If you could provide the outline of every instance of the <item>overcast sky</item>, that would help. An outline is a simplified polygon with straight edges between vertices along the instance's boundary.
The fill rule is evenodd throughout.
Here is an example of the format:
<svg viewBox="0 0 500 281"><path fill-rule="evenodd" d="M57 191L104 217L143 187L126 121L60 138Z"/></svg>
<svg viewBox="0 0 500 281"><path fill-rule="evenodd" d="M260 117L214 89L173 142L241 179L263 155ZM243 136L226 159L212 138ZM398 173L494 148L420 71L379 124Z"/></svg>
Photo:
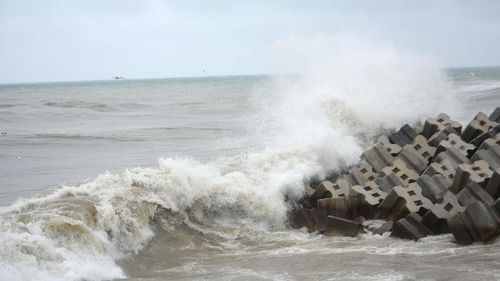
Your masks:
<svg viewBox="0 0 500 281"><path fill-rule="evenodd" d="M279 41L291 36L306 38L312 34L362 34L383 40L406 52L433 57L447 67L500 65L500 1L357 1L353 0L339 1L254 1L207 1L147 1L143 0L131 1L50 1L0 0L0 83L36 81L54 81L108 79L114 75L137 78L272 73L273 46Z"/></svg>

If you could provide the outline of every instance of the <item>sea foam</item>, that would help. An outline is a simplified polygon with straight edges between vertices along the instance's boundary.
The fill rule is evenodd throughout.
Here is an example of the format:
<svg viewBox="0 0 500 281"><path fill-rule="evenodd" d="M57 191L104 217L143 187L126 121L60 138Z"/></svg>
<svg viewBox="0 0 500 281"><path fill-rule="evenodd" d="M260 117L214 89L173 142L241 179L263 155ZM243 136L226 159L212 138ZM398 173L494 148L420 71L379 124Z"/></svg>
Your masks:
<svg viewBox="0 0 500 281"><path fill-rule="evenodd" d="M104 174L93 180L79 185L66 185L54 190L45 191L35 198L22 199L0 210L0 279L19 280L36 279L49 280L104 279L123 277L125 273L116 265L116 260L138 252L154 237L153 221L165 212L190 226L203 225L223 234L226 226L231 225L235 235L243 235L246 228L279 229L285 227L290 204L302 195L304 181L313 176L324 177L329 173L342 167L356 162L366 143L382 131L396 128L404 123L418 121L424 116L432 116L442 111L453 114L458 108L451 88L438 66L428 59L404 55L388 44L349 36L333 36L319 35L306 38L288 38L275 43L277 72L285 72L294 74L276 76L273 88L263 93L256 92L253 101L255 113L247 124L247 137L260 149L204 163L194 160L173 157L159 160L159 168L138 168L130 169L121 174Z"/></svg>

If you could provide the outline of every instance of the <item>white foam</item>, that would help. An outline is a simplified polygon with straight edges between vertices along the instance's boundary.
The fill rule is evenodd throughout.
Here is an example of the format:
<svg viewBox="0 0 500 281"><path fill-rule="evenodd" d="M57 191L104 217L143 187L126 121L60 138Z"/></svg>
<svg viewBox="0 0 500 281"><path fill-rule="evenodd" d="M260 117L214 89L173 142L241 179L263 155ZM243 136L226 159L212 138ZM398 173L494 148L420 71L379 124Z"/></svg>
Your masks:
<svg viewBox="0 0 500 281"><path fill-rule="evenodd" d="M324 176L327 172L356 161L362 150L365 139L373 137L382 130L395 128L406 122L413 122L440 112L454 110L452 93L439 68L429 61L402 55L390 46L356 38L318 36L304 39L291 38L277 43L276 48L287 71L300 70L301 75L277 80L275 89L266 95L256 95L255 104L259 109L252 121L259 121L248 125L251 134L247 137L262 144L262 150L204 163L193 160L173 158L161 159L157 169L134 168L119 175L103 175L92 181L78 186L66 186L35 198L19 201L1 211L0 255L3 262L0 266L0 277L18 277L23 280L32 279L72 280L77 279L105 279L122 277L124 272L113 262L118 258L135 253L144 247L154 234L149 223L160 208L194 220L202 224L206 221L216 224L214 231L223 231L231 224L233 232L228 237L237 237L240 228L279 228L285 225L288 208L285 198L295 199L302 195L304 178L316 175ZM202 233L208 231L205 225L197 229Z"/></svg>

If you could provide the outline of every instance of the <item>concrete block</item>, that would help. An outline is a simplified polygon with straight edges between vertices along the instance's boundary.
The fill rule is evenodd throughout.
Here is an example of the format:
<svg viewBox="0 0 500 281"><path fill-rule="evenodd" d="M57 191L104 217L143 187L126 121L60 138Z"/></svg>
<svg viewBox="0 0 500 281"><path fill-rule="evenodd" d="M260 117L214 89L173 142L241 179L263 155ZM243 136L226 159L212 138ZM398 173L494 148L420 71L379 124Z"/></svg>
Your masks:
<svg viewBox="0 0 500 281"><path fill-rule="evenodd" d="M307 228L309 232L313 232L317 230L318 226L318 219L317 214L315 209L311 209L299 208L293 212L291 220L291 226L295 228L300 228L305 227Z"/></svg>
<svg viewBox="0 0 500 281"><path fill-rule="evenodd" d="M392 174L394 174L400 179L403 184L403 185L408 186L411 182L415 182L418 177L418 174L413 170L408 168L405 163L400 159L396 159L393 163L393 165L382 169L382 174L385 176Z"/></svg>
<svg viewBox="0 0 500 281"><path fill-rule="evenodd" d="M356 237L363 228L362 224L356 221L346 219L333 216L328 216L325 223L325 235L336 235L340 234L352 237Z"/></svg>
<svg viewBox="0 0 500 281"><path fill-rule="evenodd" d="M423 196L420 187L416 185L406 187L400 186L395 186L382 202L378 205L378 210L382 217L386 217L390 220L397 220L412 212L421 214L425 214L433 205L431 201Z"/></svg>
<svg viewBox="0 0 500 281"><path fill-rule="evenodd" d="M374 181L378 176L378 175L368 163L362 163L358 165L350 168L348 173L342 177L349 183L350 186L360 185L364 184L368 181Z"/></svg>
<svg viewBox="0 0 500 281"><path fill-rule="evenodd" d="M494 204L494 200L489 193L486 192L483 187L474 182L469 182L469 184L458 193L457 196L459 203L463 206L467 206L477 201L490 205Z"/></svg>
<svg viewBox="0 0 500 281"><path fill-rule="evenodd" d="M433 233L422 224L422 217L416 213L410 213L404 218L400 219L394 223L393 229L391 235L397 237L405 239L410 239L416 241L429 235Z"/></svg>
<svg viewBox="0 0 500 281"><path fill-rule="evenodd" d="M490 120L500 123L500 107L496 107L490 115L489 118Z"/></svg>
<svg viewBox="0 0 500 281"><path fill-rule="evenodd" d="M462 134L462 139L463 139L468 142L472 141L475 138L485 133L495 126L499 125L498 123L489 119L483 112L479 112L475 117L468 125L465 129Z"/></svg>
<svg viewBox="0 0 500 281"><path fill-rule="evenodd" d="M451 182L453 182L454 176L456 171L450 160L445 159L440 163L435 163L437 162L432 163L426 168L422 174L423 175L427 175L431 176L433 175L440 174L444 176L445 178Z"/></svg>
<svg viewBox="0 0 500 281"><path fill-rule="evenodd" d="M488 149L493 146L498 145L500 145L500 133L495 134L497 135L490 137L492 138L488 138L482 142L483 143L479 146L478 150Z"/></svg>
<svg viewBox="0 0 500 281"><path fill-rule="evenodd" d="M427 139L421 135L417 135L414 139L413 142L404 146L403 149L407 149L413 151L413 152L427 160L427 164L429 162L434 155L436 150L437 149L431 146L427 143Z"/></svg>
<svg viewBox="0 0 500 281"><path fill-rule="evenodd" d="M397 175L392 173L386 176L380 177L375 180L376 183L382 191L386 192L386 193L391 191L393 187L398 186L404 186L404 184L402 181Z"/></svg>
<svg viewBox="0 0 500 281"><path fill-rule="evenodd" d="M497 211L492 207L480 202L475 202L470 204L463 213L455 215L452 219L449 220L448 227L458 244L467 245L471 244L474 242L485 242L494 239L499 233L499 227L498 223L500 220Z"/></svg>
<svg viewBox="0 0 500 281"><path fill-rule="evenodd" d="M429 118L425 121L424 128L422 132L422 135L426 137L428 139L433 135L438 132L445 129L447 127L449 127L453 129L456 133L460 134L462 127L462 125L458 122L450 120L449 116L446 114L442 113L437 116L437 118Z"/></svg>
<svg viewBox="0 0 500 281"><path fill-rule="evenodd" d="M477 147L480 147L483 142L487 139L489 138L493 138L500 133L500 124L495 126L486 132L473 139L473 140L469 142L473 144Z"/></svg>
<svg viewBox="0 0 500 281"><path fill-rule="evenodd" d="M435 152L437 154L451 147L455 148L459 151L466 157L470 156L472 153L476 148L473 144L470 144L463 141L459 135L454 134L450 134L447 139L440 142Z"/></svg>
<svg viewBox="0 0 500 281"><path fill-rule="evenodd" d="M441 163L445 160L449 160L455 170L457 168L459 164L466 163L471 163L470 159L469 159L465 156L457 149L453 147L449 147L435 156L434 161L435 162Z"/></svg>
<svg viewBox="0 0 500 281"><path fill-rule="evenodd" d="M381 144L386 150L387 152L393 156L397 156L401 150L402 148L398 144L394 144L390 142L388 137L384 135L382 135L377 139L377 143Z"/></svg>
<svg viewBox="0 0 500 281"><path fill-rule="evenodd" d="M424 215L422 219L422 223L434 234L441 234L449 232L448 227L448 222L451 218L457 214L462 213L465 209L458 201L457 197L451 192L447 191L441 199L433 205L429 211Z"/></svg>
<svg viewBox="0 0 500 281"><path fill-rule="evenodd" d="M448 228L450 232L454 237L456 243L462 245L471 245L474 241L468 229L472 227L472 223L468 217L464 215L458 214L451 218L448 222Z"/></svg>
<svg viewBox="0 0 500 281"><path fill-rule="evenodd" d="M334 183L330 181L326 180L320 183L311 195L310 197L310 201L313 206L316 206L319 199L327 198L331 198L334 192L333 187Z"/></svg>
<svg viewBox="0 0 500 281"><path fill-rule="evenodd" d="M496 200L497 199L500 197L500 167L493 172L493 173L487 185L485 190L492 196L492 198Z"/></svg>
<svg viewBox="0 0 500 281"><path fill-rule="evenodd" d="M407 144L412 142L415 137L417 136L417 132L410 126L406 124L402 127L401 127L399 131L389 136L389 139L392 143L397 144L402 147Z"/></svg>
<svg viewBox="0 0 500 281"><path fill-rule="evenodd" d="M487 144L488 148L487 149L483 149L476 151L472 158L473 161L482 160L486 161L491 168L496 170L496 169L500 168L500 145L494 143L492 144Z"/></svg>
<svg viewBox="0 0 500 281"><path fill-rule="evenodd" d="M428 139L428 144L432 146L437 147L441 141L446 140L450 134L456 134L460 135L460 133L456 132L452 127L448 126L444 128L444 129L437 132L429 138Z"/></svg>
<svg viewBox="0 0 500 281"><path fill-rule="evenodd" d="M385 148L380 144L377 144L365 152L363 152L362 157L368 164L372 166L374 171L378 173L385 167L390 166L394 160L393 156L389 154Z"/></svg>
<svg viewBox="0 0 500 281"><path fill-rule="evenodd" d="M347 219L354 219L360 215L360 199L353 197L348 197L346 198L327 198L318 200L317 204L318 216L326 219L326 216L331 215Z"/></svg>
<svg viewBox="0 0 500 281"><path fill-rule="evenodd" d="M458 165L455 175L454 180L450 189L455 194L459 193L469 182L474 182L485 188L493 172L489 167L488 163L483 160L474 162L473 164L462 164Z"/></svg>
<svg viewBox="0 0 500 281"><path fill-rule="evenodd" d="M405 163L407 167L415 171L419 174L424 171L427 167L428 163L428 160L421 156L414 150L405 148L400 153L397 158L397 159L401 159Z"/></svg>
<svg viewBox="0 0 500 281"><path fill-rule="evenodd" d="M435 203L441 199L447 191L450 186L451 186L451 182L441 174L437 174L432 176L426 175L422 175L417 179L416 183L409 184L418 184L422 191L423 196L427 198L433 203Z"/></svg>
<svg viewBox="0 0 500 281"><path fill-rule="evenodd" d="M378 185L374 181L370 181L363 185L359 185L351 187L354 195L359 199L360 205L360 211L361 215L368 219L373 219L376 215L376 210L378 206L386 197L387 193L380 189Z"/></svg>
<svg viewBox="0 0 500 281"><path fill-rule="evenodd" d="M495 202L493 206L497 211L497 213L500 213L500 198L498 198Z"/></svg>

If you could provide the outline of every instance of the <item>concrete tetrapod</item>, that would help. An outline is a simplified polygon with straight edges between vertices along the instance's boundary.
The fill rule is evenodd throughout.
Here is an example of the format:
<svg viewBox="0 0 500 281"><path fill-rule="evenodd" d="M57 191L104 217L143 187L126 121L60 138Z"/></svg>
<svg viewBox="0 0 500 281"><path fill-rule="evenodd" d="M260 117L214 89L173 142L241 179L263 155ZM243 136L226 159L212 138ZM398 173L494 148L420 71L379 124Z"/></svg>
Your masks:
<svg viewBox="0 0 500 281"><path fill-rule="evenodd" d="M422 133L422 135L428 139L433 135L439 131L441 131L448 127L452 128L455 132L459 134L461 133L462 125L458 122L451 120L449 116L444 113L442 113L437 116L437 118L430 118L426 119Z"/></svg>
<svg viewBox="0 0 500 281"><path fill-rule="evenodd" d="M403 149L411 151L425 159L428 163L434 155L436 150L437 149L431 146L427 143L427 139L423 136L421 135L417 135L411 143L404 146Z"/></svg>
<svg viewBox="0 0 500 281"><path fill-rule="evenodd" d="M388 166L392 165L392 163L394 159L381 144L376 144L376 145L372 147L364 152L363 151L362 157L366 162L372 166L374 171L378 173L385 167Z"/></svg>
<svg viewBox="0 0 500 281"><path fill-rule="evenodd" d="M460 192L469 182L474 182L485 188L493 172L489 167L488 163L483 160L474 162L473 164L460 164L457 168L452 186L451 185L450 190L456 194Z"/></svg>
<svg viewBox="0 0 500 281"><path fill-rule="evenodd" d="M448 181L453 182L456 171L450 160L444 159L441 163L437 163L435 162L430 164L422 174L423 175L428 175L432 176L433 175L440 174L444 176Z"/></svg>
<svg viewBox="0 0 500 281"><path fill-rule="evenodd" d="M416 241L433 233L422 224L422 218L419 214L415 213L410 213L404 218L400 219L394 223L392 231L392 236L393 236L405 239L411 239Z"/></svg>
<svg viewBox="0 0 500 281"><path fill-rule="evenodd" d="M408 168L404 162L400 159L396 159L393 163L393 165L382 169L382 174L385 176L392 175L390 174L395 174L401 181L405 186L409 185L411 182L415 182L418 177L418 174L413 170Z"/></svg>
<svg viewBox="0 0 500 281"><path fill-rule="evenodd" d="M475 138L485 133L486 133L492 128L498 125L498 123L489 119L483 112L479 112L475 117L468 125L465 129L462 134L462 139L463 139L468 142L472 141Z"/></svg>
<svg viewBox="0 0 500 281"><path fill-rule="evenodd" d="M409 184L418 184L422 191L422 194L427 198L433 203L435 203L441 199L451 185L451 184L444 176L440 174L435 175L431 176L426 175L422 175L417 179L416 183Z"/></svg>
<svg viewBox="0 0 500 281"><path fill-rule="evenodd" d="M481 149L477 151L476 152L473 156L472 159L473 161L482 160L486 161L492 169L496 169L500 168L500 145L493 143L490 142L490 144L485 145L489 148L485 149Z"/></svg>
<svg viewBox="0 0 500 281"><path fill-rule="evenodd" d="M433 161L436 162L441 163L445 160L449 161L455 170L457 168L459 164L467 163L471 163L470 159L465 156L461 153L461 151L454 147L448 147L443 151L436 155Z"/></svg>
<svg viewBox="0 0 500 281"><path fill-rule="evenodd" d="M457 214L462 213L465 209L458 201L458 200L454 194L448 191L447 191L441 199L433 205L429 211L424 215L422 219L422 223L434 234L441 234L449 232L448 227L448 220Z"/></svg>
<svg viewBox="0 0 500 281"><path fill-rule="evenodd" d="M365 218L370 219L377 217L376 210L378 206L386 197L387 193L380 189L378 185L375 182L371 181L363 185L357 185L352 187L353 193L360 201L360 212Z"/></svg>
<svg viewBox="0 0 500 281"><path fill-rule="evenodd" d="M363 228L363 225L359 222L338 217L334 216L328 216L325 223L325 235L336 235L340 234L352 237L356 237Z"/></svg>
<svg viewBox="0 0 500 281"><path fill-rule="evenodd" d="M389 140L393 143L398 145L402 147L409 143L411 143L416 136L417 136L417 132L410 126L406 124L400 128L397 132L392 134L389 136Z"/></svg>
<svg viewBox="0 0 500 281"><path fill-rule="evenodd" d="M488 241L499 235L499 225L500 219L496 210L496 209L481 202L474 202L466 207L466 209L463 213L455 215L454 217L449 220L448 225L449 230L453 235L457 243L463 245L469 245L476 241L480 241L483 242Z"/></svg>
<svg viewBox="0 0 500 281"><path fill-rule="evenodd" d="M458 135L454 134L450 134L447 139L440 142L437 149L436 149L435 153L438 154L443 151L444 151L448 148L453 147L457 149L459 151L466 157L470 156L473 151L474 151L476 147L472 144L467 143L462 140Z"/></svg>
<svg viewBox="0 0 500 281"><path fill-rule="evenodd" d="M397 220L405 216L410 213L414 213L425 214L433 205L431 201L422 195L420 187L417 185L412 185L407 187L399 186L394 187L390 193L386 197L378 206L378 211L382 217L385 217L390 220Z"/></svg>

